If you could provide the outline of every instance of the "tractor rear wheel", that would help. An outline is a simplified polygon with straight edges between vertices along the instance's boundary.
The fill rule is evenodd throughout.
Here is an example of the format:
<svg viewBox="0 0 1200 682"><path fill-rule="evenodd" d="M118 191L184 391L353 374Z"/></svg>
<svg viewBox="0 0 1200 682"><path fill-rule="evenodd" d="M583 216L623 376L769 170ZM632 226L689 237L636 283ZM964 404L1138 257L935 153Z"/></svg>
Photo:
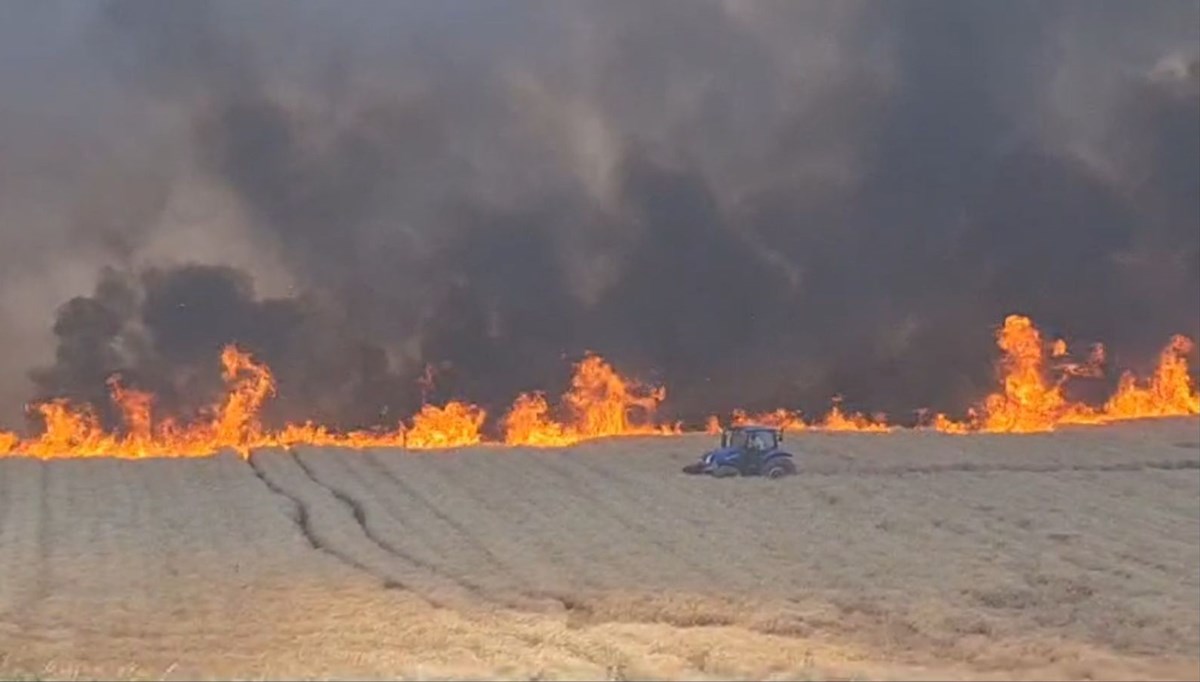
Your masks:
<svg viewBox="0 0 1200 682"><path fill-rule="evenodd" d="M796 468L791 458L779 457L768 462L762 469L762 475L769 479L775 479L796 474Z"/></svg>
<svg viewBox="0 0 1200 682"><path fill-rule="evenodd" d="M740 471L735 467L728 465L720 465L713 470L712 474L714 478L735 477L740 475Z"/></svg>

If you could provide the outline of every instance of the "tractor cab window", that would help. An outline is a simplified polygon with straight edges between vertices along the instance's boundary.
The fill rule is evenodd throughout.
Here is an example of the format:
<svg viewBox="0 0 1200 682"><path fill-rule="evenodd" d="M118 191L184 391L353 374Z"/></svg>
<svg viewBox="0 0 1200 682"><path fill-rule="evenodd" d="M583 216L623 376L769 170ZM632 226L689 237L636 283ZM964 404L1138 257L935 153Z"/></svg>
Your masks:
<svg viewBox="0 0 1200 682"><path fill-rule="evenodd" d="M753 449L765 451L773 449L777 446L776 437L774 433L770 431L758 431L751 434L749 446Z"/></svg>
<svg viewBox="0 0 1200 682"><path fill-rule="evenodd" d="M748 443L748 435L746 431L738 431L726 431L723 436L722 441L722 447L727 448L744 449Z"/></svg>
<svg viewBox="0 0 1200 682"><path fill-rule="evenodd" d="M768 430L758 431L742 431L727 431L723 434L722 447L740 449L772 450L777 446L776 434Z"/></svg>

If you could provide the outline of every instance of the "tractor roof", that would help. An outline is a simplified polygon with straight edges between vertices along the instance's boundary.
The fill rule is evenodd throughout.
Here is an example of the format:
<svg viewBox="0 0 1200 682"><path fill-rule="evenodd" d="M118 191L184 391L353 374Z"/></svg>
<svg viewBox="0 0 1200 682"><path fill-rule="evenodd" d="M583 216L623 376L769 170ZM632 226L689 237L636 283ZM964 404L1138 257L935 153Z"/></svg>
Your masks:
<svg viewBox="0 0 1200 682"><path fill-rule="evenodd" d="M782 430L780 428L762 425L744 424L742 425L737 425L729 427L729 431L760 431L777 432Z"/></svg>

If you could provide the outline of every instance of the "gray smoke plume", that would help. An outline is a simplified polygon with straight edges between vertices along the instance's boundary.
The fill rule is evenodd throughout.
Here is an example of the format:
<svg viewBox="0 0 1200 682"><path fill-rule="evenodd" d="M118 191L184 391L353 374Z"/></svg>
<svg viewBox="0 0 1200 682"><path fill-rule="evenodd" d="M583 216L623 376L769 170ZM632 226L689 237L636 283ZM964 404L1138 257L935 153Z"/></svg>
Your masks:
<svg viewBox="0 0 1200 682"><path fill-rule="evenodd" d="M1051 335L1109 342L1115 364L1145 369L1169 334L1200 332L1200 2L709 2L599 2L213 3L137 1L0 5L0 203L1 423L19 421L21 401L59 394L104 405L104 380L113 373L159 393L169 408L186 411L212 397L220 346L236 341L271 364L281 384L273 418L312 418L349 427L390 422L427 399L468 398L499 412L518 390L562 391L573 360L589 349L605 354L624 372L669 386L668 416L690 419L734 407L823 409L839 393L851 409L886 410L903 421L918 407L958 412L992 386L993 329L1009 311L1030 313ZM424 396L416 381L428 366L438 370L435 390Z"/></svg>

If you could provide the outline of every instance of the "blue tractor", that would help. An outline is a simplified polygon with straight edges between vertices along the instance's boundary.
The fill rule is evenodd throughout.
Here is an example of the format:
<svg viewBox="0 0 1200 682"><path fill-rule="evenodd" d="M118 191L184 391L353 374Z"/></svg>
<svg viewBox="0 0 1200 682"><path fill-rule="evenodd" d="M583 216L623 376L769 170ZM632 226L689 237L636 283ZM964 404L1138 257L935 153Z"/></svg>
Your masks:
<svg viewBox="0 0 1200 682"><path fill-rule="evenodd" d="M796 468L792 455L781 448L783 438L782 429L763 426L745 425L728 428L722 432L720 447L704 454L699 461L684 467L683 472L689 474L706 474L716 477L749 476L761 476L773 479L796 474Z"/></svg>

